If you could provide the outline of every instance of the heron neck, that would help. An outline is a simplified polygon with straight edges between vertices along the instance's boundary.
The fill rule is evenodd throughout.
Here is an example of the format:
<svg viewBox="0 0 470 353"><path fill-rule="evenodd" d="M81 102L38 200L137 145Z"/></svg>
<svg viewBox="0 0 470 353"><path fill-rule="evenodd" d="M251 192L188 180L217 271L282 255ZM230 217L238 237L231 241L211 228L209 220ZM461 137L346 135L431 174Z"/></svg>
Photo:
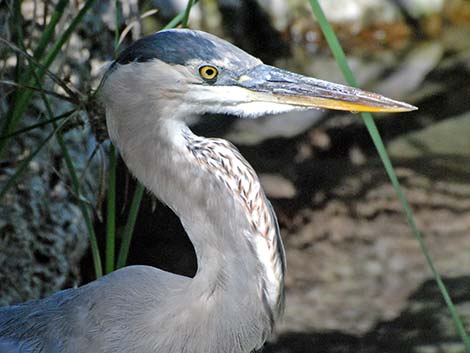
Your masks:
<svg viewBox="0 0 470 353"><path fill-rule="evenodd" d="M129 127L129 119L108 116L108 129L112 138L117 144L123 158L129 168L141 183L172 209L180 219L192 242L196 252L198 263L198 271L192 282L193 290L189 292L202 296L217 294L214 298L222 300L226 291L245 293L238 298L245 298L248 294L257 299L258 307L264 307L263 302L268 302L269 309L274 317L278 316L281 306L283 286L283 257L282 243L269 234L265 238L254 233L268 232L265 226L248 217L246 207L240 201L240 197L249 197L245 193L237 198L226 184L243 187L256 192L257 201L251 204L260 217L275 224L274 216L258 211L266 208L266 204L258 205L256 202L267 203L255 174L252 182L247 188L244 179L233 180L221 174L216 165L213 169L210 164L216 163L208 153L214 152L214 158L220 154L231 155L238 170L242 169L244 174L254 174L252 170L234 148L223 140L205 139L194 135L182 121L156 118L141 121L137 131ZM266 299L266 284L270 285L270 297ZM207 140L216 143L211 147L203 146ZM266 265L259 261L263 255L270 264ZM107 113L112 115L113 111Z"/></svg>

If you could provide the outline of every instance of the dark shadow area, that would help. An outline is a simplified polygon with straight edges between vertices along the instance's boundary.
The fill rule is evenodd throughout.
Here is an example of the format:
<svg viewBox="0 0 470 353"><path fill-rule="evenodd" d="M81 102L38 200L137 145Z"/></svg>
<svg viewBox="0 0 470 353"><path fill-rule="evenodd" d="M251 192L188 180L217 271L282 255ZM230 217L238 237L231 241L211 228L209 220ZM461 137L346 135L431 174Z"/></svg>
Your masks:
<svg viewBox="0 0 470 353"><path fill-rule="evenodd" d="M193 277L197 269L197 263L194 249L178 217L167 206L145 191L137 219L129 252L127 265L133 265L137 264L153 266L177 274ZM134 177L130 175L121 158L119 158L117 180L118 191L116 201L118 235L125 226L130 205L136 184ZM91 253L89 250L81 263L81 268L84 283L94 280L93 266ZM95 223L95 229L102 255L104 253L105 247L106 219ZM102 205L102 216L106 216L106 201ZM120 248L120 239L117 239L116 249Z"/></svg>
<svg viewBox="0 0 470 353"><path fill-rule="evenodd" d="M267 64L273 64L275 59L286 57L290 54L290 48L279 32L271 25L271 21L269 17L256 0L246 0L236 1L222 0L217 3L223 20L222 25L225 32L234 39L234 44L257 57Z"/></svg>

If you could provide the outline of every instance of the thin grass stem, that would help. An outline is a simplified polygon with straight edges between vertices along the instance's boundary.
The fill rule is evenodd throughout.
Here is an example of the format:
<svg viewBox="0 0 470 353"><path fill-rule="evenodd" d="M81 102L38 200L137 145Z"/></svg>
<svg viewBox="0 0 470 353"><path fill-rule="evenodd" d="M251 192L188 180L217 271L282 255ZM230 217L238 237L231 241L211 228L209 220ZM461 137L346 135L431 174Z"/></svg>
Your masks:
<svg viewBox="0 0 470 353"><path fill-rule="evenodd" d="M182 21L185 15L186 11L186 8L185 11L181 12L172 19L167 25L162 28L162 30L174 28L179 25ZM199 0L194 0L192 5L190 6L194 6L198 1ZM192 0L188 0L190 1ZM188 16L189 18L189 15Z"/></svg>
<svg viewBox="0 0 470 353"><path fill-rule="evenodd" d="M23 89L27 89L32 90L36 92L41 92L59 99L75 104L78 102L74 99L51 90L43 89L42 90L37 87L21 84L13 81L5 80L0 80L0 84L11 86Z"/></svg>
<svg viewBox="0 0 470 353"><path fill-rule="evenodd" d="M34 56L36 59L41 58L47 46L50 42L54 35L55 30L58 23L64 13L65 8L69 2L68 0L59 0L57 4L54 6L54 10L51 16L50 20L44 29L36 47L34 51Z"/></svg>
<svg viewBox="0 0 470 353"><path fill-rule="evenodd" d="M0 136L0 140L3 139L8 138L15 137L26 132L45 126L63 119L67 117L77 110L73 109L51 119L49 119L40 122L18 130L5 136Z"/></svg>
<svg viewBox="0 0 470 353"><path fill-rule="evenodd" d="M122 235L121 245L116 267L119 268L124 267L126 264L130 246L131 241L141 202L145 188L139 183L137 183L136 187L131 204L130 209L124 231Z"/></svg>
<svg viewBox="0 0 470 353"><path fill-rule="evenodd" d="M115 224L116 218L116 181L117 159L116 151L114 145L111 144L109 148L109 162L108 175L107 198L106 234L106 241L105 270L107 274L113 271L115 266L115 248L116 228Z"/></svg>
<svg viewBox="0 0 470 353"><path fill-rule="evenodd" d="M111 273L115 268L115 259L116 227L116 182L117 160L117 155L116 150L113 144L110 144L109 151L108 181L107 190L106 227L106 237L105 260L105 273ZM114 18L115 22L114 41L114 57L116 57L119 44L119 38L120 34L119 27L119 0L115 0L114 3L115 7Z"/></svg>
<svg viewBox="0 0 470 353"><path fill-rule="evenodd" d="M188 27L188 23L190 12L194 2L194 0L188 0L188 2L184 12L184 15L182 19L181 24L183 28L187 28Z"/></svg>

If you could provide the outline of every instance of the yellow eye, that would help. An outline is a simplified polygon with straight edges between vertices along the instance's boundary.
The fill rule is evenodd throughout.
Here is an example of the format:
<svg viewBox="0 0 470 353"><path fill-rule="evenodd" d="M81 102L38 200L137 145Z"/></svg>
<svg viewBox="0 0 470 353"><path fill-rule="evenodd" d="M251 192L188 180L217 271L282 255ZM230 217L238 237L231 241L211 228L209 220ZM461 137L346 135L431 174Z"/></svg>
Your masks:
<svg viewBox="0 0 470 353"><path fill-rule="evenodd" d="M200 75L204 80L211 81L215 80L218 74L218 71L216 67L208 65L207 65L199 67L199 71Z"/></svg>

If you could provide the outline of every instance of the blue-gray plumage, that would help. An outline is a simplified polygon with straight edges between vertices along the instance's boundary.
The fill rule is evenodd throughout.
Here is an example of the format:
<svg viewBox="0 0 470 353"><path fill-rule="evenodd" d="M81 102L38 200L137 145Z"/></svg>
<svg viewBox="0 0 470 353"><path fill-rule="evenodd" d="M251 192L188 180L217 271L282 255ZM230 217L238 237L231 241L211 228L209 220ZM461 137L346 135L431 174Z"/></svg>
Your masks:
<svg viewBox="0 0 470 353"><path fill-rule="evenodd" d="M208 63L214 60L222 60L228 56L231 57L233 65L246 65L244 52L240 49L227 42L218 40L214 41L214 37L201 32L193 32L189 36L187 31L178 31L170 30L155 33L147 36L135 42L122 52L116 62L122 65L134 62L147 62L156 59L161 60L169 64L185 65L186 63L196 59L197 60ZM252 61L257 59L251 57Z"/></svg>
<svg viewBox="0 0 470 353"><path fill-rule="evenodd" d="M372 93L303 76L271 67L221 39L200 31L182 30L167 30L145 37L124 50L105 75L101 92L105 106L109 134L134 176L178 215L194 246L198 262L198 271L193 279L145 266L131 266L119 270L82 287L59 292L47 298L0 309L0 353L233 353L248 353L261 348L283 311L285 261L282 243L275 215L252 168L229 142L219 139L208 139L194 135L186 125L187 119L196 114L211 113L226 113L246 117L257 117L265 114L320 107L356 111L407 111L415 108Z"/></svg>

